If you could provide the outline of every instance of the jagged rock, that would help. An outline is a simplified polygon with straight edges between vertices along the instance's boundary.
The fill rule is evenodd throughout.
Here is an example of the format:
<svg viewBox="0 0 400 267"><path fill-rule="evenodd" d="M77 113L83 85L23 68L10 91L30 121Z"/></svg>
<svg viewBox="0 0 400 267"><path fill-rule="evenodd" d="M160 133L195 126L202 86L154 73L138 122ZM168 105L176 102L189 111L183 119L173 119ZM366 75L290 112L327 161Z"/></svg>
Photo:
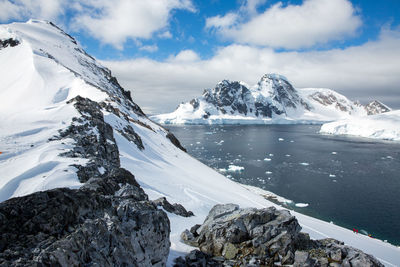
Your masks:
<svg viewBox="0 0 400 267"><path fill-rule="evenodd" d="M92 180L79 190L75 190L64 188L41 192L18 198L13 198L4 202L0 203L0 230L1 234L0 243L0 266L73 266L90 265L113 266L161 266L165 265L170 243L169 238L170 227L168 217L162 210L156 209L135 181L133 176L124 169L117 174L104 180ZM126 194L120 193L128 185L137 189Z"/></svg>
<svg viewBox="0 0 400 267"><path fill-rule="evenodd" d="M8 38L10 39L0 40L0 49L8 47L8 46L13 47L14 47L20 44L21 43L17 40L12 38Z"/></svg>
<svg viewBox="0 0 400 267"><path fill-rule="evenodd" d="M171 142L172 143L177 147L182 150L182 151L187 152L187 151L181 144L177 138L170 132L168 132L168 134L166 136Z"/></svg>
<svg viewBox="0 0 400 267"><path fill-rule="evenodd" d="M281 263L284 265L289 265L294 263L294 260L295 256L292 251L288 251L288 253L282 258Z"/></svg>
<svg viewBox="0 0 400 267"><path fill-rule="evenodd" d="M314 266L315 261L311 259L308 252L306 251L296 251L295 254L295 261L293 265L295 267L309 267Z"/></svg>
<svg viewBox="0 0 400 267"><path fill-rule="evenodd" d="M170 212L183 217L189 217L194 216L193 212L189 211L188 211L180 204L175 203L173 204L169 203L165 197L161 197L161 198L154 200L153 203L157 206L163 207L166 211Z"/></svg>
<svg viewBox="0 0 400 267"><path fill-rule="evenodd" d="M198 247L203 254L197 252L190 257L200 255L198 260L185 261L181 258L178 266L192 266L189 262L204 262L204 259L214 259L222 256L223 260L221 264L225 266L271 266L282 265L305 266L327 266L331 264L338 264L350 266L383 266L379 261L361 251L345 245L341 242L334 239L311 240L308 234L300 232L300 227L295 217L286 210L277 210L273 207L262 209L249 208L241 209L237 205L231 204L213 206L201 227L197 225L190 230L185 230L181 236L183 242L189 245ZM205 265L192 265L196 267Z"/></svg>
<svg viewBox="0 0 400 267"><path fill-rule="evenodd" d="M120 165L119 154L117 145L113 135L113 130L111 126L105 122L101 108L98 103L87 98L77 96L66 103L73 104L82 117L74 117L70 126L65 129L60 131L59 136L55 136L52 140L59 139L72 138L75 142L73 149L67 152L61 154L61 156L68 157L76 157L89 159L89 161L85 166L75 165L78 170L77 174L81 182L85 182L93 177L101 177L105 175L113 169L118 169ZM104 167L104 173L99 172Z"/></svg>
<svg viewBox="0 0 400 267"><path fill-rule="evenodd" d="M190 253L185 256L185 258L179 257L175 259L175 262L174 267L221 267L224 265L217 259L211 257L211 256L204 253L198 250L192 250Z"/></svg>

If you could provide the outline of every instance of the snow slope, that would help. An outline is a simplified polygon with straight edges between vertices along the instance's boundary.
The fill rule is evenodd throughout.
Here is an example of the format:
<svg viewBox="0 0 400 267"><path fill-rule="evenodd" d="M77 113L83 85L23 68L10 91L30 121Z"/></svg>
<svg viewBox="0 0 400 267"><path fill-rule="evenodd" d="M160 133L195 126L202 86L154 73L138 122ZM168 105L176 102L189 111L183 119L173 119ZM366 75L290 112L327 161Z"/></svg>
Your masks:
<svg viewBox="0 0 400 267"><path fill-rule="evenodd" d="M87 164L87 158L59 156L61 153L72 150L76 145L73 139L51 139L71 124L74 117L80 116L75 107L68 101L79 95L100 103L103 109L104 120L113 127L113 134L119 150L121 166L132 172L151 199L164 196L172 203L180 203L197 216L185 218L170 214L171 226L171 250L169 264L172 264L173 258L192 249L179 241L179 235L183 230L203 221L211 208L217 203L236 203L244 207L264 207L274 205L259 195L260 191L254 192L232 181L196 160L172 144L166 136L168 132L145 117L137 106L129 100L110 73L82 50L73 39L51 24L38 21L0 26L0 40L11 38L20 41L18 46L0 48L0 131L0 201L38 191L59 187L67 187L76 188L82 185L77 177L77 169L70 164L83 165ZM349 230L294 212L305 231L314 238L333 237L376 256L387 266L400 266L400 249L389 244L361 235L355 235ZM130 126L143 142L143 150L130 140L123 130ZM98 166L100 173L105 171L103 166ZM93 134L96 135L97 128L93 128Z"/></svg>
<svg viewBox="0 0 400 267"><path fill-rule="evenodd" d="M214 89L206 89L201 97L193 99L189 102L180 104L174 112L166 114L162 114L151 117L155 121L164 124L320 124L324 122L376 113L385 112L391 109L378 101L374 101L365 106L351 101L344 96L332 90L323 88L313 88L295 89L285 77L277 74L265 74L257 84L251 87L242 82L234 82L226 80L218 83Z"/></svg>
<svg viewBox="0 0 400 267"><path fill-rule="evenodd" d="M324 124L320 129L320 133L336 135L347 135L378 139L397 141L400 141L400 110L396 110L381 114L361 117L356 119L352 118L346 119Z"/></svg>

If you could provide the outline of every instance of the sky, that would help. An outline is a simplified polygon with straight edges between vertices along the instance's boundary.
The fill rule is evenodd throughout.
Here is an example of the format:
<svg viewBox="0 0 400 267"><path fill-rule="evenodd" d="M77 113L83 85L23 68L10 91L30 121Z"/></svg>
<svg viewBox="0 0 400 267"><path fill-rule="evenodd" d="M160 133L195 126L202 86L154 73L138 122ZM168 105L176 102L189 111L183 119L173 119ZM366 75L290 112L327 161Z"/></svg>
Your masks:
<svg viewBox="0 0 400 267"><path fill-rule="evenodd" d="M244 81L251 86L257 83L264 73L278 73L286 76L296 88L315 87L332 89L362 103L377 99L393 108L400 109L400 0L290 0L283 1L269 0L147 0L0 0L0 23L26 21L31 18L52 21L76 38L88 53L94 56L110 69L125 89L132 91L133 99L148 114L171 112L181 103L201 95L205 88L211 88L224 79Z"/></svg>

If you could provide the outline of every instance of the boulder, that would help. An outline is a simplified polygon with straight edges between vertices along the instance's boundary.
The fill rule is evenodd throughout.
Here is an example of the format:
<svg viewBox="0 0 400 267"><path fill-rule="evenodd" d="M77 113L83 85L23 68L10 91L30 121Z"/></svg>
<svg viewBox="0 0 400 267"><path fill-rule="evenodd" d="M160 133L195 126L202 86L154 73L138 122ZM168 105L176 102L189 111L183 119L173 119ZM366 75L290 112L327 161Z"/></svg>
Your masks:
<svg viewBox="0 0 400 267"><path fill-rule="evenodd" d="M181 258L178 261L176 266L209 266L208 263L201 265L206 261L211 260L210 266L214 266L216 259L223 259L215 266L274 266L278 265L311 266L384 266L373 257L334 239L311 240L308 234L300 232L301 228L296 218L286 210L278 210L273 207L261 209L249 208L241 209L238 205L232 204L219 205L213 207L201 226L196 225L189 230L185 230L181 236L183 242L189 245L198 247L199 251L190 254L190 260Z"/></svg>

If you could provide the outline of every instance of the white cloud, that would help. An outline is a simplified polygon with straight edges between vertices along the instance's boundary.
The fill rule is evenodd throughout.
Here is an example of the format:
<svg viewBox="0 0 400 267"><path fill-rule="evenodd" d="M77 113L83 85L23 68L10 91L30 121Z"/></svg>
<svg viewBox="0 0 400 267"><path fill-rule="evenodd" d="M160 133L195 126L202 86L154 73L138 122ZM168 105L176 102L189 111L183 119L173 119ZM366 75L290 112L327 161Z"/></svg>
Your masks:
<svg viewBox="0 0 400 267"><path fill-rule="evenodd" d="M194 12L194 8L190 0L161 0L153 1L131 0L118 0L114 1L104 0L86 0L82 7L83 12L76 16L74 24L75 28L88 30L90 34L104 43L111 44L117 48L122 49L125 41L130 38L132 39L139 38L148 39L152 37L155 32L163 30L168 26L171 11L175 9L182 9Z"/></svg>
<svg viewBox="0 0 400 267"><path fill-rule="evenodd" d="M172 111L179 103L200 95L203 89L212 87L222 79L242 80L251 85L256 83L264 73L276 72L287 76L296 87L325 87L334 89L354 99L364 101L374 98L384 101L399 108L400 96L400 31L382 30L380 39L360 46L324 51L294 52L283 52L279 53L269 48L257 48L245 45L231 45L227 47L220 48L213 58L206 60L200 60L192 50L186 50L164 62L156 61L144 58L126 61L111 61L103 63L111 69L125 88L133 90L133 98L145 111L162 112Z"/></svg>
<svg viewBox="0 0 400 267"><path fill-rule="evenodd" d="M183 50L180 52L175 56L169 57L168 61L173 62L181 62L186 63L198 61L201 58L192 50Z"/></svg>
<svg viewBox="0 0 400 267"><path fill-rule="evenodd" d="M63 1L59 0L18 0L12 1L4 0L0 0L0 21L4 22L13 19L18 19L16 20L27 18L46 19L50 20L55 19L64 12L64 5Z"/></svg>
<svg viewBox="0 0 400 267"><path fill-rule="evenodd" d="M158 46L156 45L147 45L139 47L139 50L144 51L146 51L152 53L157 51L158 50Z"/></svg>
<svg viewBox="0 0 400 267"><path fill-rule="evenodd" d="M172 38L172 35L170 31L167 31L163 32L159 34L158 33L158 37L164 39L168 39Z"/></svg>
<svg viewBox="0 0 400 267"><path fill-rule="evenodd" d="M353 6L348 0L306 0L300 5L289 5L285 6L280 2L267 9L261 13L256 13L256 8L261 2L257 0L253 1L248 0L247 4L236 13L229 13L224 16L211 17L206 20L206 28L210 28L214 27L221 35L238 43L292 49L311 47L317 44L323 44L329 41L336 40L340 40L346 37L354 35L362 23ZM242 19L240 22L238 18Z"/></svg>
<svg viewBox="0 0 400 267"><path fill-rule="evenodd" d="M227 13L226 15L222 16L219 15L212 17L206 19L206 28L213 28L213 27L221 30L231 26L232 25L237 22L238 16L238 15L234 13Z"/></svg>
<svg viewBox="0 0 400 267"><path fill-rule="evenodd" d="M191 0L154 0L150 1L136 0L73 0L69 1L55 0L17 0L13 1L5 0L0 0L0 21L5 22L11 20L26 20L31 18L51 20L61 24L64 19L70 20L70 26L74 31L82 30L106 44L110 44L119 49L123 49L123 45L127 39L151 39L156 33L161 38L171 38L172 34L168 30L171 15L173 10L179 9L196 12ZM61 17L69 11L70 18Z"/></svg>

